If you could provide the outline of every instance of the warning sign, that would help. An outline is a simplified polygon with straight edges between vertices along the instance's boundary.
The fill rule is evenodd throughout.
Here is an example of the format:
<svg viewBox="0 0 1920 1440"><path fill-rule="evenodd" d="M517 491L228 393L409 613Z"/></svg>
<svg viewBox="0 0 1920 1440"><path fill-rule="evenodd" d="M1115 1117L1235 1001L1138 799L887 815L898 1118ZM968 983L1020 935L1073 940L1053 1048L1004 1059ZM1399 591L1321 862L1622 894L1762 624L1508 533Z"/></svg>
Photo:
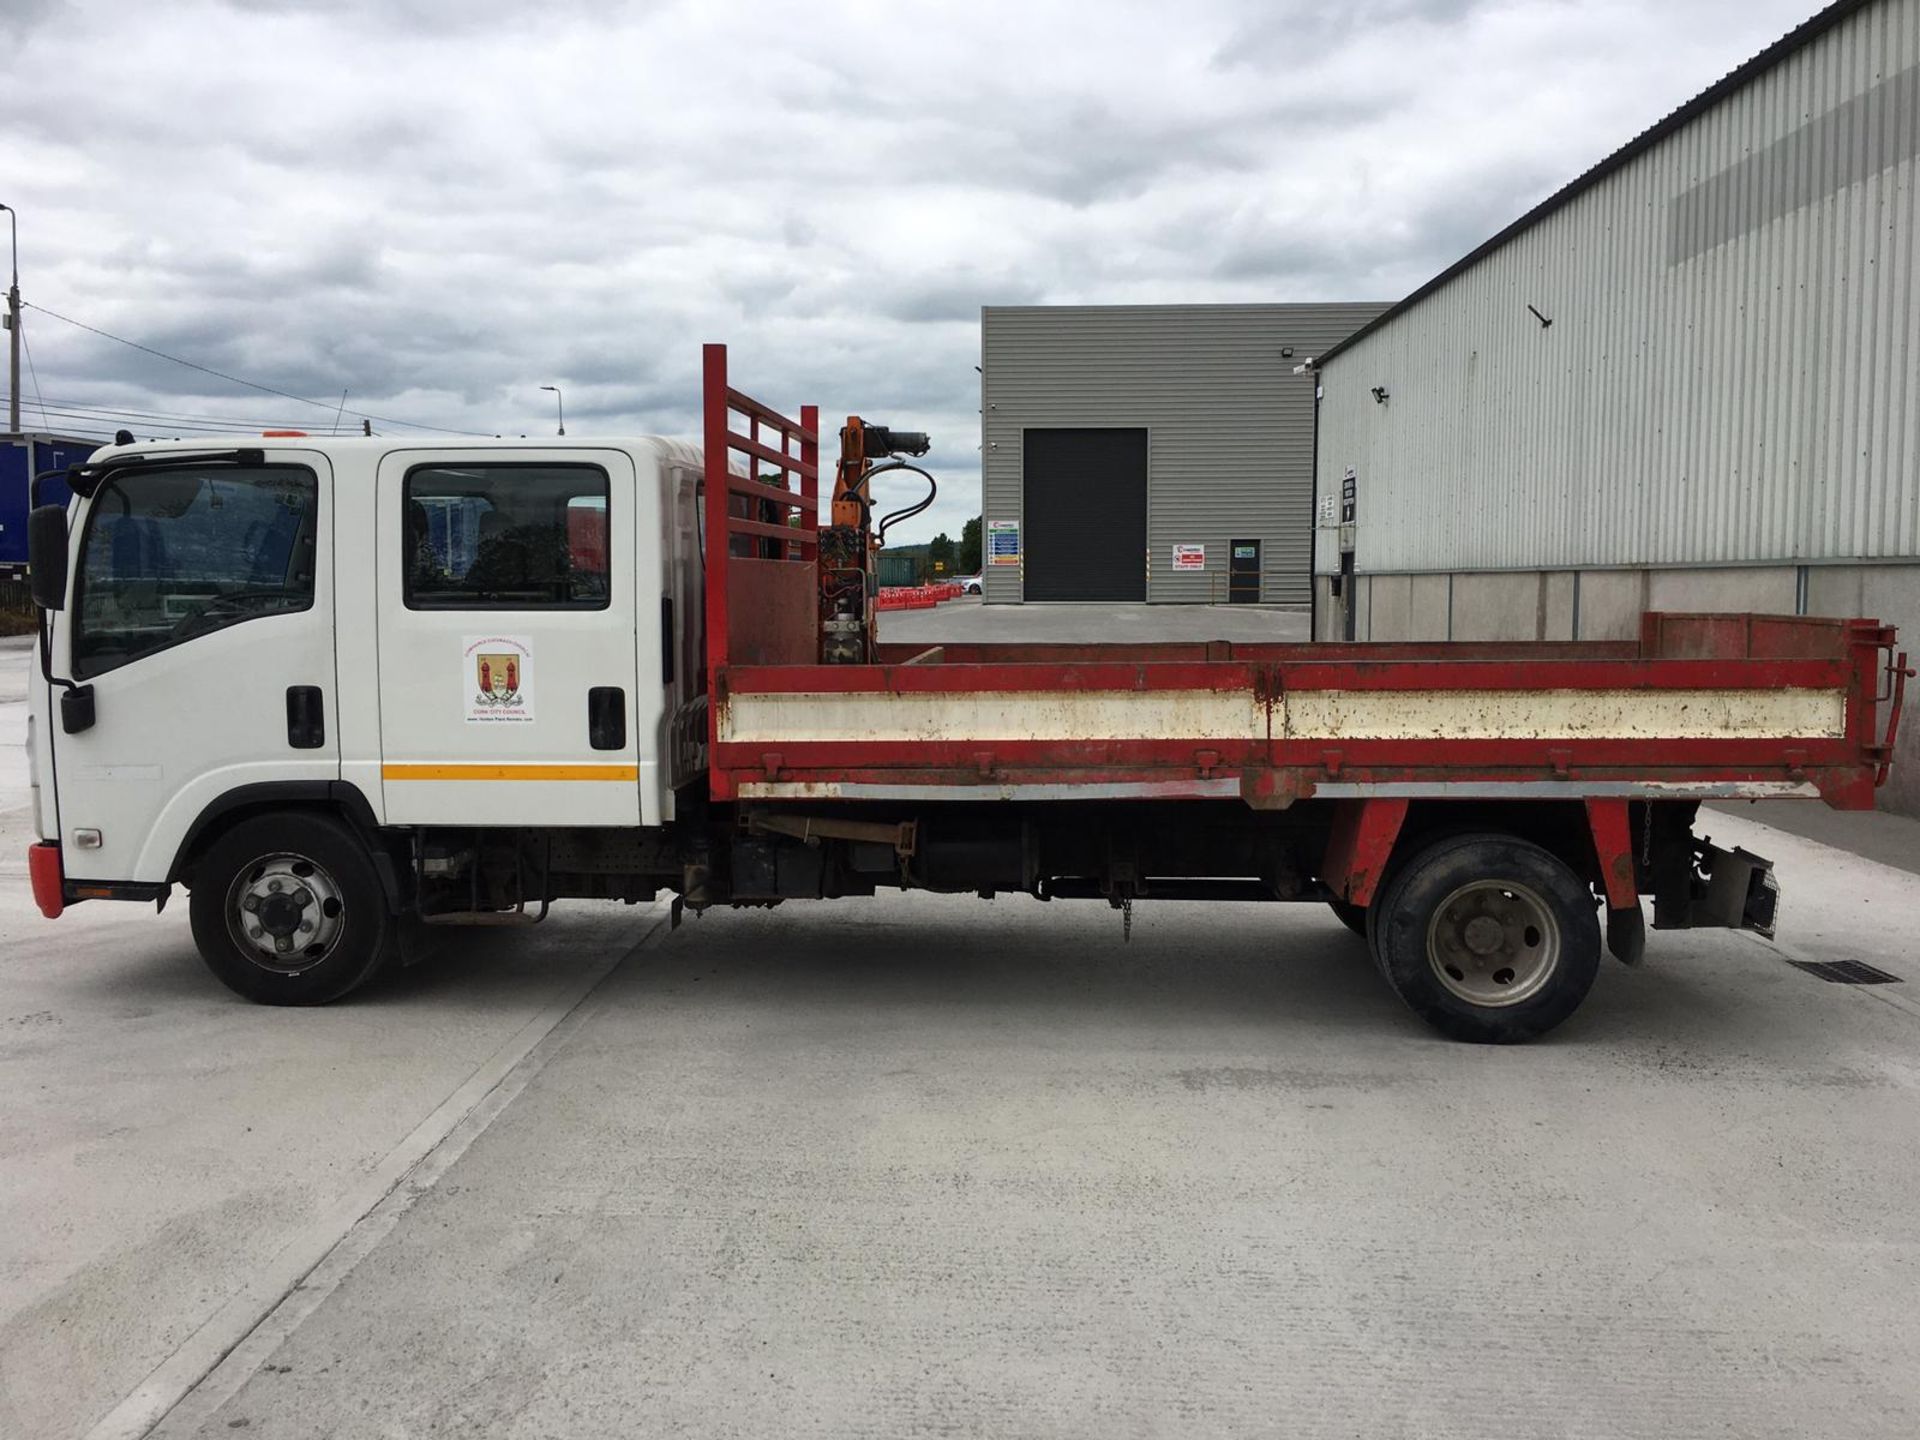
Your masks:
<svg viewBox="0 0 1920 1440"><path fill-rule="evenodd" d="M1186 571L1204 571L1206 550L1204 544L1173 544L1172 549L1172 569L1177 572Z"/></svg>
<svg viewBox="0 0 1920 1440"><path fill-rule="evenodd" d="M461 675L464 717L467 723L533 723L533 683L530 641L520 637L468 637L464 646Z"/></svg>
<svg viewBox="0 0 1920 1440"><path fill-rule="evenodd" d="M1020 525L1019 521L989 521L987 525L987 559L989 565L1019 565L1021 560Z"/></svg>

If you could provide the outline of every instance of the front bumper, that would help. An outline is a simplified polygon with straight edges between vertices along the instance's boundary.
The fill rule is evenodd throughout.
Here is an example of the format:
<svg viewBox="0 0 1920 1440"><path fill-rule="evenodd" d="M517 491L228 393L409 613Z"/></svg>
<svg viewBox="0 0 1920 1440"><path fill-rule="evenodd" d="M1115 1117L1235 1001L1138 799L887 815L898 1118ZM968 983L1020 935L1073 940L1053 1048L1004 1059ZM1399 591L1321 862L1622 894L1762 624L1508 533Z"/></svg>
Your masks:
<svg viewBox="0 0 1920 1440"><path fill-rule="evenodd" d="M58 918L65 908L63 863L61 848L57 841L41 841L29 847L28 866L33 898L44 917L50 919Z"/></svg>

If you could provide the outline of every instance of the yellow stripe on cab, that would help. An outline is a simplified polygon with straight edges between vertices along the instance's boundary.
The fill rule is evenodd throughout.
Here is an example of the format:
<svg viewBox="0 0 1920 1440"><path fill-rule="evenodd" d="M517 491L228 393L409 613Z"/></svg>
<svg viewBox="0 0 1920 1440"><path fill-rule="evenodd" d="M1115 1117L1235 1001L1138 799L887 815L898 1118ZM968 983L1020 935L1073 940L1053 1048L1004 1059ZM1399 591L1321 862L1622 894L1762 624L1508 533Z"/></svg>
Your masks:
<svg viewBox="0 0 1920 1440"><path fill-rule="evenodd" d="M382 779L397 781L597 781L637 782L638 767L631 764L525 763L466 763L460 764L396 763L382 765Z"/></svg>

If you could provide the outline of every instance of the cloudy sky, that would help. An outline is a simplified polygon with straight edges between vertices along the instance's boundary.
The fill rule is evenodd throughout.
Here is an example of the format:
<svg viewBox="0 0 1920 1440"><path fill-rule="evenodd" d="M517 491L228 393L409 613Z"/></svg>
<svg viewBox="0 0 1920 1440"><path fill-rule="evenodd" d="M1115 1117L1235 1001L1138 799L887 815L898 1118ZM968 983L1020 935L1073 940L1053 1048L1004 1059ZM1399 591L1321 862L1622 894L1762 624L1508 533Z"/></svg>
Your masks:
<svg viewBox="0 0 1920 1440"><path fill-rule="evenodd" d="M32 374L24 379L26 428L186 434L185 416L210 426L329 428L343 387L348 415L489 434L547 431L554 383L564 386L569 434L696 432L699 342L727 340L740 384L783 407L806 402L934 432L943 500L905 540L950 531L978 509L978 311L981 304L1395 299L1812 12L1816 0L1100 0L943 3L601 3L591 0L0 0L0 43L13 51L0 92L0 201L16 206ZM263 394L89 334L58 315L323 406Z"/></svg>

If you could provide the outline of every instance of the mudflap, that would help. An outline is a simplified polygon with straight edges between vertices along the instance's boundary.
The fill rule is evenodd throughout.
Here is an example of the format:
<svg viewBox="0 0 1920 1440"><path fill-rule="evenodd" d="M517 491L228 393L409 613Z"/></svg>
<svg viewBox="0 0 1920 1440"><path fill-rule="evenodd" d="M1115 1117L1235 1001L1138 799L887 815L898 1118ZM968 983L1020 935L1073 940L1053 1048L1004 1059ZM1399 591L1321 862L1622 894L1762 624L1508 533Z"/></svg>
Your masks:
<svg viewBox="0 0 1920 1440"><path fill-rule="evenodd" d="M1644 961L1646 949L1646 927L1644 914L1640 906L1636 904L1630 908L1608 909L1606 913L1606 942L1609 952L1627 966L1638 966Z"/></svg>
<svg viewBox="0 0 1920 1440"><path fill-rule="evenodd" d="M427 924L417 913L405 913L396 918L394 937L394 957L404 969L435 959L455 949L455 939L449 928Z"/></svg>

